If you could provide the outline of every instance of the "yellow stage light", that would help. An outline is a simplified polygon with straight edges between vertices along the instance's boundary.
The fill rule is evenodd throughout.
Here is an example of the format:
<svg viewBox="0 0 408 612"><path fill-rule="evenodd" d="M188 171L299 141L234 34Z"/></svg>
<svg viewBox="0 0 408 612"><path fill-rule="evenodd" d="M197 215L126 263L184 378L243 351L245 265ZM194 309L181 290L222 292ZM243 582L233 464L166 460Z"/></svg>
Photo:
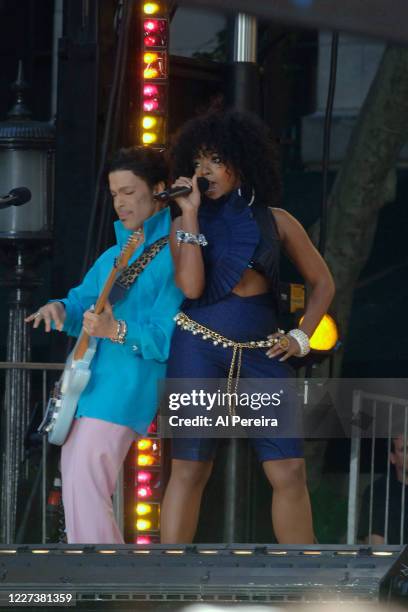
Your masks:
<svg viewBox="0 0 408 612"><path fill-rule="evenodd" d="M157 140L157 135L153 133L149 132L145 132L142 136L142 140L144 144L152 144L156 142Z"/></svg>
<svg viewBox="0 0 408 612"><path fill-rule="evenodd" d="M146 450L151 448L153 443L152 444L152 440L143 438L138 441L137 446L139 450Z"/></svg>
<svg viewBox="0 0 408 612"><path fill-rule="evenodd" d="M151 527L151 521L144 519L138 519L136 523L136 527L138 531L146 531L150 529Z"/></svg>
<svg viewBox="0 0 408 612"><path fill-rule="evenodd" d="M158 54L156 53L148 52L144 54L144 63L146 64L150 64L158 60Z"/></svg>
<svg viewBox="0 0 408 612"><path fill-rule="evenodd" d="M149 116L144 116L142 121L142 125L145 130L149 130L157 126L157 120L155 117ZM138 448L142 448L139 445L142 440L138 442Z"/></svg>
<svg viewBox="0 0 408 612"><path fill-rule="evenodd" d="M328 351L334 348L337 342L339 337L337 325L334 319L329 314L325 314L315 331L310 339L310 345L311 349L319 351ZM303 321L303 317L301 317L299 324Z"/></svg>
<svg viewBox="0 0 408 612"><path fill-rule="evenodd" d="M136 513L143 516L144 515L151 513L152 509L151 504L139 503L136 505Z"/></svg>
<svg viewBox="0 0 408 612"><path fill-rule="evenodd" d="M139 454L141 455L138 455L137 462L139 466L149 466L153 465L154 461L154 457L147 455L143 454Z"/></svg>
<svg viewBox="0 0 408 612"><path fill-rule="evenodd" d="M160 74L158 69L154 68L146 68L144 71L144 78L147 79L153 79L158 78Z"/></svg>
<svg viewBox="0 0 408 612"><path fill-rule="evenodd" d="M150 3L145 3L143 9L144 13L148 15L152 15L158 12L160 7L159 6L158 4L153 2L148 2Z"/></svg>

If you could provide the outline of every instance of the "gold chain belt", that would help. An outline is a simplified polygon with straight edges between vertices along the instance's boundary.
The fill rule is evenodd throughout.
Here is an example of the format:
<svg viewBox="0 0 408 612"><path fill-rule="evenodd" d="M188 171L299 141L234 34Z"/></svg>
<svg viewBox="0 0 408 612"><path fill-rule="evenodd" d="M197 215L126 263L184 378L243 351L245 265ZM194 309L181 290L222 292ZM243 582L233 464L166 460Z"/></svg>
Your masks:
<svg viewBox="0 0 408 612"><path fill-rule="evenodd" d="M229 402L229 411L230 415L235 415L235 402L232 401L232 394L237 394L240 374L242 361L242 350L245 348L251 349L272 347L279 342L279 338L256 341L241 342L237 342L227 338L216 332L194 321L183 312L179 312L174 318L176 324L186 331L190 331L194 335L201 335L202 339L212 341L214 346L220 345L224 348L233 348L232 358L227 381L227 391ZM235 383L234 382L234 370L236 370Z"/></svg>

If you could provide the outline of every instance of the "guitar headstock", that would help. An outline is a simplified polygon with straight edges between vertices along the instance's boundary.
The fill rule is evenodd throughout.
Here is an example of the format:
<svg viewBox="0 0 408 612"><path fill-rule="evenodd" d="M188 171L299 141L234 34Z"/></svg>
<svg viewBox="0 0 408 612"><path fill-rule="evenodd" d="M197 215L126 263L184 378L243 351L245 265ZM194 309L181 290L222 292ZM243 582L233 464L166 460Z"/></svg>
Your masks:
<svg viewBox="0 0 408 612"><path fill-rule="evenodd" d="M115 266L118 270L122 270L126 268L130 259L135 251L139 245L143 236L142 230L137 230L130 235L127 242L123 248L120 254L116 259Z"/></svg>

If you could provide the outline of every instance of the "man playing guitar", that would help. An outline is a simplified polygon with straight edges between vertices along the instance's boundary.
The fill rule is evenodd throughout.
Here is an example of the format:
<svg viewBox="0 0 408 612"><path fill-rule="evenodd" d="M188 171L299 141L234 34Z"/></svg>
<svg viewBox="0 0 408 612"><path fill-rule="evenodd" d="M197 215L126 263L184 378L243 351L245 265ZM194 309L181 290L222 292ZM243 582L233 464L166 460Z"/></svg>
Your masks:
<svg viewBox="0 0 408 612"><path fill-rule="evenodd" d="M108 179L114 207L119 219L115 224L117 243L102 254L88 272L80 285L70 290L66 298L48 303L26 319L36 329L43 320L46 332L56 329L80 337L73 354L73 363L79 362L91 342L96 346L91 358L89 379L79 397L73 424L62 447L61 462L63 497L68 543L123 543L122 535L114 519L111 497L114 491L119 471L135 435L145 433L157 409L157 381L165 376L165 370L174 323L173 318L179 308L183 296L174 284L172 260L167 240L170 228L170 213L153 195L165 189L166 169L160 152L145 147L119 151L108 166ZM127 270L137 270L130 283L119 286L119 299L115 299L108 281L115 278L114 266L123 249L130 254ZM69 395L69 384L62 394Z"/></svg>

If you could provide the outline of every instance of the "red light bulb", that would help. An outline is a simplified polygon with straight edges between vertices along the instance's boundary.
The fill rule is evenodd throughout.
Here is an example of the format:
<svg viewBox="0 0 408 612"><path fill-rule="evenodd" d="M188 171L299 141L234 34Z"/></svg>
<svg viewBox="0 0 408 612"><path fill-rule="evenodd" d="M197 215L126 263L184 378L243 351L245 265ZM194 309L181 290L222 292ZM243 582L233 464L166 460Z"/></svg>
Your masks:
<svg viewBox="0 0 408 612"><path fill-rule="evenodd" d="M153 99L154 100L145 100L143 104L143 107L144 111L149 112L151 112L157 110L159 106L158 101Z"/></svg>
<svg viewBox="0 0 408 612"><path fill-rule="evenodd" d="M155 419L150 425L148 429L148 433L157 433L157 420ZM155 87L155 94L151 94L154 95L158 95L159 93L159 91L157 87L155 86L149 86L151 87Z"/></svg>
<svg viewBox="0 0 408 612"><path fill-rule="evenodd" d="M144 37L144 42L146 46L160 46L161 40L158 36L151 35Z"/></svg>
<svg viewBox="0 0 408 612"><path fill-rule="evenodd" d="M137 496L140 498L144 498L151 497L152 495L152 489L148 486L142 486L137 488Z"/></svg>
<svg viewBox="0 0 408 612"><path fill-rule="evenodd" d="M137 536L136 540L136 544L150 544L151 542L151 538L148 536Z"/></svg>
<svg viewBox="0 0 408 612"><path fill-rule="evenodd" d="M145 20L144 24L144 28L146 32L152 33L153 32L157 32L159 28L159 24L158 24L157 20L152 20L148 19L150 20Z"/></svg>
<svg viewBox="0 0 408 612"><path fill-rule="evenodd" d="M158 90L157 86L153 85L145 85L143 89L144 96L148 97L152 97L158 95ZM149 431L150 433L150 429L149 427Z"/></svg>
<svg viewBox="0 0 408 612"><path fill-rule="evenodd" d="M152 477L152 473L145 471L139 471L137 474L137 481L140 483L149 483Z"/></svg>

